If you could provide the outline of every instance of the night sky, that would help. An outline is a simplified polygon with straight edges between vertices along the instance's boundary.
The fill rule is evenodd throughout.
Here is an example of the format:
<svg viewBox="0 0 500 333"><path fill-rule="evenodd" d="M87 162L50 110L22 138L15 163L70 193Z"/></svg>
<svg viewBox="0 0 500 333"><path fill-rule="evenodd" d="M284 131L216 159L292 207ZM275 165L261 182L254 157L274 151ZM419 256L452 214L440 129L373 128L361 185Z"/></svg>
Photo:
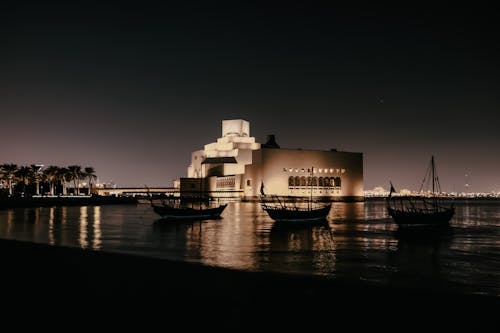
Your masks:
<svg viewBox="0 0 500 333"><path fill-rule="evenodd" d="M394 7L378 2L369 5L358 1L348 7L326 2L199 2L193 1L123 2L119 4L103 1L69 1L65 4L5 1L0 6L0 163L94 166L100 182L113 182L120 186L172 186L172 180L185 176L191 153L221 136L221 120L242 118L251 122L251 135L263 143L268 134L275 134L278 143L284 148L335 149L364 153L365 190L380 186L388 187L390 179L397 188L419 189L430 157L434 153L442 186L445 191L463 191L465 182L469 182L471 191L500 191L500 138L498 121L500 77L499 17L496 11L475 1L472 9L455 3L449 7L421 2Z"/></svg>

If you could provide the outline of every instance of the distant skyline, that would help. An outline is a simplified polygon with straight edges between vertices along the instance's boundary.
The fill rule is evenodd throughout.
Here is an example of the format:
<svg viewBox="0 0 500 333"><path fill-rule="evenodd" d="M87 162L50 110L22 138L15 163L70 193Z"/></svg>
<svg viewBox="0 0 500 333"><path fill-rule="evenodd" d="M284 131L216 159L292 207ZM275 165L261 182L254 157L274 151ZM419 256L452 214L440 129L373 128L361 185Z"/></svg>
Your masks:
<svg viewBox="0 0 500 333"><path fill-rule="evenodd" d="M274 134L283 148L336 149L363 153L365 190L380 186L388 189L390 180L398 188L418 189L425 173L430 156L435 156L442 187L445 191L500 191L500 162L497 114L499 109L500 47L497 43L500 18L496 10L487 6L442 6L423 3L395 6L357 2L355 6L315 2L140 2L100 2L42 3L29 2L7 2L0 12L0 112L1 116L0 163L93 166L100 182L113 182L120 186L172 186L173 180L185 176L191 153L220 137L222 119L242 119L250 121L252 135L262 144L268 134Z"/></svg>

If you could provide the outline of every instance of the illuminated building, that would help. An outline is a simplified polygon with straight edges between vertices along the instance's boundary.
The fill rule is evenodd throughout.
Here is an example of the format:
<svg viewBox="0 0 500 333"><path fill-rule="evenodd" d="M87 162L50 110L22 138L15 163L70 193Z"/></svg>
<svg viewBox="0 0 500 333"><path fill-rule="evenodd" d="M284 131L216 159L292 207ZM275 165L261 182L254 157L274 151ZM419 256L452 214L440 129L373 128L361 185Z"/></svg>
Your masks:
<svg viewBox="0 0 500 333"><path fill-rule="evenodd" d="M314 150L281 148L275 141L274 135L269 135L266 144L255 143L255 138L250 136L250 125L247 120L222 120L222 137L218 138L216 142L205 145L203 150L194 151L191 155L191 164L188 168L188 177L180 179L180 191L182 195L195 196L199 193L208 193L213 197L250 199L259 197L262 184L265 193L287 196L305 197L311 195L326 200L362 200L364 196L363 181L363 160L362 153L345 152L334 150Z"/></svg>

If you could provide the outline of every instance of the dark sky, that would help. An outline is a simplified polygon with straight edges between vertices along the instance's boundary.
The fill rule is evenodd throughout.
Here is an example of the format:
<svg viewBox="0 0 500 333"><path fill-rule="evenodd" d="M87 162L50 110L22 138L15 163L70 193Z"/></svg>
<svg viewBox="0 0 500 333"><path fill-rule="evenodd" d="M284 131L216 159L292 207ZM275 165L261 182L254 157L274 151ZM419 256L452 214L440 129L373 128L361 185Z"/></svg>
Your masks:
<svg viewBox="0 0 500 333"><path fill-rule="evenodd" d="M94 166L101 182L113 181L120 186L171 186L173 179L185 176L191 153L220 137L222 119L243 118L251 122L251 135L262 143L268 134L275 134L281 147L356 151L364 154L365 188L387 187L390 179L397 188L419 188L431 155L435 155L442 187L447 191L462 191L467 180L472 191L500 191L500 137L498 130L500 52L497 32L499 19L497 11L476 1L473 8L454 3L448 7L418 2L397 7L376 3L353 2L347 7L329 2L215 2L177 1L139 2L69 1L65 4L9 1L0 4L0 163Z"/></svg>

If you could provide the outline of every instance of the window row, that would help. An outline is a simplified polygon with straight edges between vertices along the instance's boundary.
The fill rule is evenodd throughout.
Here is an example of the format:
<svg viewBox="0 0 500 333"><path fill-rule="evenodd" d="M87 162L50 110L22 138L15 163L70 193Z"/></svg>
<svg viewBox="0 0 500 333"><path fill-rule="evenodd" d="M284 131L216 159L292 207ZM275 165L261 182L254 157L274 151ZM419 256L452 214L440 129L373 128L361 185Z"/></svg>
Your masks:
<svg viewBox="0 0 500 333"><path fill-rule="evenodd" d="M346 172L346 169L342 168L313 168L313 173L342 173L342 174ZM290 172L290 173L294 172L298 173L299 172L306 172L311 173L311 168L283 168L283 172Z"/></svg>
<svg viewBox="0 0 500 333"><path fill-rule="evenodd" d="M216 183L216 188L220 189L221 188L234 188L235 186L235 178L233 177L220 177L222 178L217 178Z"/></svg>
<svg viewBox="0 0 500 333"><path fill-rule="evenodd" d="M341 187L341 177L320 177L290 176L288 180L288 186L291 187L308 186L331 187Z"/></svg>

